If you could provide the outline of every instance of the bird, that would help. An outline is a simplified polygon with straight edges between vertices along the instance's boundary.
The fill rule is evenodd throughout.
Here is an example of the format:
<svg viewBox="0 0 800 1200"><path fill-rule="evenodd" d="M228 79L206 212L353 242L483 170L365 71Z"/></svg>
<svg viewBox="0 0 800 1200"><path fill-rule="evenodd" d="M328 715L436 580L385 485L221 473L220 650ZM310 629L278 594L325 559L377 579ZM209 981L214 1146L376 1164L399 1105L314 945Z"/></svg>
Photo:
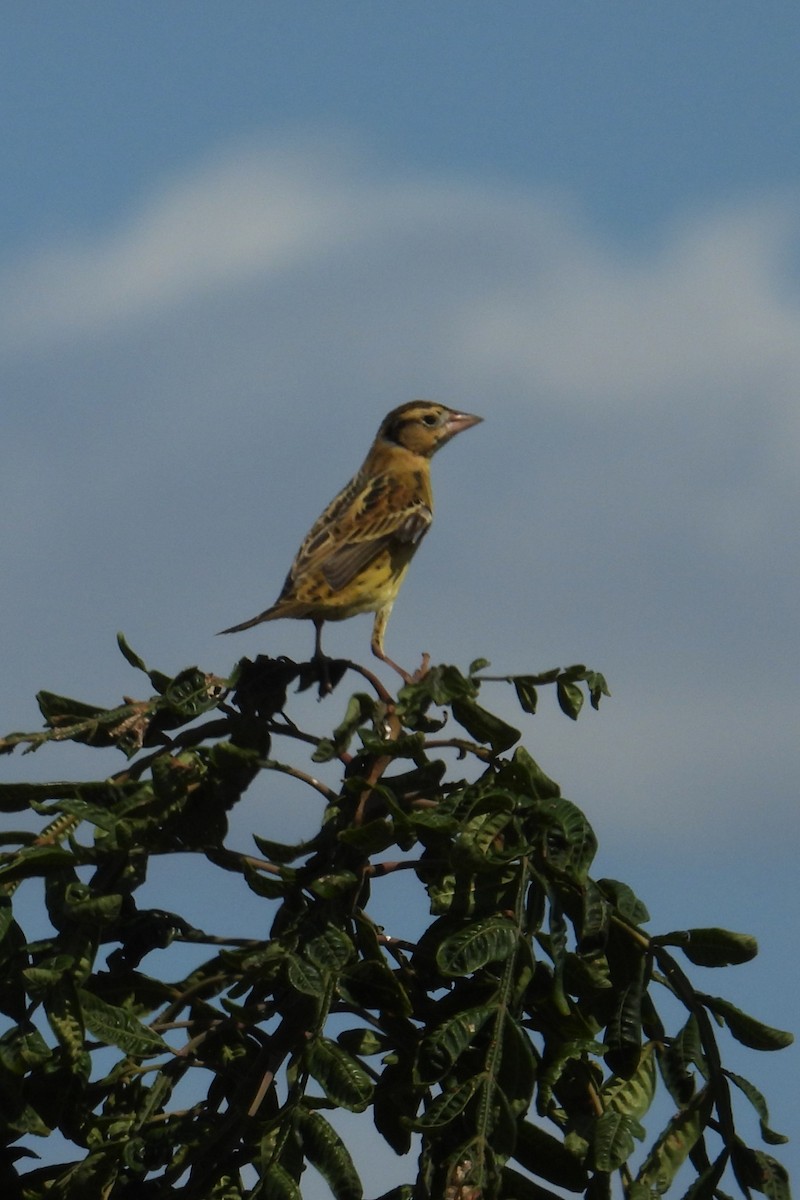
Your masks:
<svg viewBox="0 0 800 1200"><path fill-rule="evenodd" d="M375 614L371 643L372 653L408 681L410 676L384 652L384 637L388 619L411 561L434 517L429 465L435 452L458 433L480 423L483 418L452 409L441 403L418 399L395 408L384 419L362 466L312 525L297 553L276 602L256 616L219 632L223 634L243 631L264 622L285 618L310 619L315 627L314 660L325 661L320 640L324 623L370 612Z"/></svg>

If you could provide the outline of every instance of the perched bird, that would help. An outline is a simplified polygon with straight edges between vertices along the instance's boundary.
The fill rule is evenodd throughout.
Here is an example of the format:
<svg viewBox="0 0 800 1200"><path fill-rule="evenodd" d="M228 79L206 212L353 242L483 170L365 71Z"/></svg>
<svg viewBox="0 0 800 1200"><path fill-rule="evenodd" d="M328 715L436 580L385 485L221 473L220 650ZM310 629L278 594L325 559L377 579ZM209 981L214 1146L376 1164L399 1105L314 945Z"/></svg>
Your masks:
<svg viewBox="0 0 800 1200"><path fill-rule="evenodd" d="M393 410L385 417L362 467L314 523L298 551L276 603L255 617L220 632L237 632L279 618L311 619L316 627L315 658L322 659L321 632L324 621L342 620L367 611L376 613L370 647L374 655L408 678L384 652L383 641L388 618L414 552L431 524L433 503L430 481L430 460L437 450L459 432L478 423L483 419L430 401L414 400Z"/></svg>

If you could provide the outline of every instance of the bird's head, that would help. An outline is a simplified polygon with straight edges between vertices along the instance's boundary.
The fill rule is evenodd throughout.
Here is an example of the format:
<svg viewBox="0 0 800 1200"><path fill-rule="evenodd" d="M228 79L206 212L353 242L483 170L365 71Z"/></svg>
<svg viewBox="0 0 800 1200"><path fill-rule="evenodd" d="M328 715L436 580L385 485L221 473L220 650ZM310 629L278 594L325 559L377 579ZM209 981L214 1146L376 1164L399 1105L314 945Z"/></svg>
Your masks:
<svg viewBox="0 0 800 1200"><path fill-rule="evenodd" d="M481 417L455 411L442 404L424 400L415 400L401 406L389 413L382 423L378 436L379 440L398 445L418 455L429 458L444 444L458 433L482 421Z"/></svg>

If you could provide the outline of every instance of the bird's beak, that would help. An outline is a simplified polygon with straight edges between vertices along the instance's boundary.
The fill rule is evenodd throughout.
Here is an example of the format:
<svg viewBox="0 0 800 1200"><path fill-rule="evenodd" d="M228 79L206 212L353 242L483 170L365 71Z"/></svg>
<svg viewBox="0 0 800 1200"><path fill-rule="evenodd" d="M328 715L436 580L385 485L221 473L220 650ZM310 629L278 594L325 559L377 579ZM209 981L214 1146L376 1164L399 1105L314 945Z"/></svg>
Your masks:
<svg viewBox="0 0 800 1200"><path fill-rule="evenodd" d="M448 439L456 434L477 424L482 422L482 417L460 412L451 412L447 419L445 426L447 433Z"/></svg>

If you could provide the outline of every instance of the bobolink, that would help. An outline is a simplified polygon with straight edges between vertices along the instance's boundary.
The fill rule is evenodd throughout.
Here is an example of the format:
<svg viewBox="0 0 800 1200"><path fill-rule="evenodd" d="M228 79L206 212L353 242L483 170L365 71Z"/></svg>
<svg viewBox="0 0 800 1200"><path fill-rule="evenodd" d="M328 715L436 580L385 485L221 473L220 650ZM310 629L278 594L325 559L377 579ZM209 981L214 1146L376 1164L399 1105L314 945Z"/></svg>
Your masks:
<svg viewBox="0 0 800 1200"><path fill-rule="evenodd" d="M431 523L433 505L430 478L430 461L434 453L457 433L480 422L482 418L451 410L442 404L416 399L388 413L360 470L328 506L309 531L296 556L277 601L258 616L220 632L229 633L244 630L263 622L281 618L311 619L316 627L315 657L322 659L321 632L324 621L342 620L367 611L376 613L371 641L372 653L407 678L406 674L384 653L383 640L388 618L413 555Z"/></svg>

